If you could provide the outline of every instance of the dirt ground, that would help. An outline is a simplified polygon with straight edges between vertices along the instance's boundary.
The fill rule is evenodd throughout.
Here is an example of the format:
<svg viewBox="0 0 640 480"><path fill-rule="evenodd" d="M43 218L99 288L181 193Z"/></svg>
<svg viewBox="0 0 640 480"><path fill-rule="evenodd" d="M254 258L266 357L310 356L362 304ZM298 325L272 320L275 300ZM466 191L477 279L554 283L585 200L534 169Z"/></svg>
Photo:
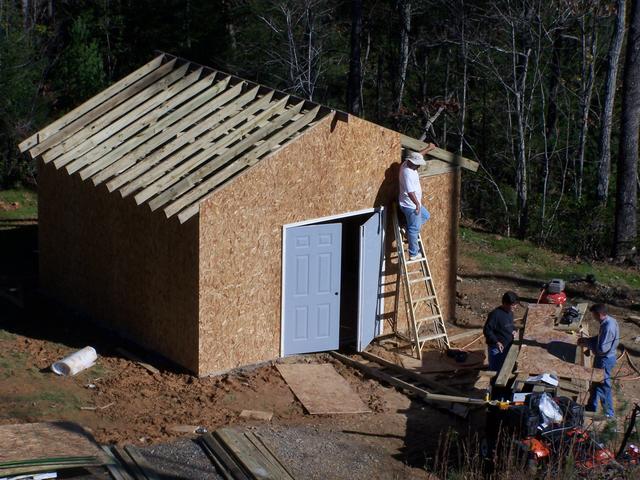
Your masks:
<svg viewBox="0 0 640 480"><path fill-rule="evenodd" d="M5 298L0 297L0 423L64 420L75 421L87 427L101 443L134 444L146 449L148 455L165 451L173 452L172 461L192 454L191 434L178 431L173 427L188 425L201 426L211 431L219 427L231 425L258 430L300 478L320 479L429 478L424 465L432 465L440 440L454 430L457 437L474 439L483 421L480 414L475 414L468 423L369 379L324 354L286 358L284 362L331 362L371 410L371 414L311 416L307 414L271 362L238 370L212 378L196 378L139 349L107 331L96 328L87 319L48 300L37 293L35 229L32 225L9 230L0 230L0 290ZM487 314L497 304L504 290L513 289L526 300L535 301L539 290L537 283L517 278L493 277L477 271L463 259L458 287L457 320L449 327L451 335L482 326ZM50 370L51 363L86 345L94 346L100 356L96 365L72 378L57 377ZM623 342L634 345L634 339L640 336L640 325L625 321L638 308L638 292L623 292L611 311L620 321ZM631 375L627 366L617 394L619 407L640 401L640 382ZM573 301L600 301L604 289L586 284L570 284L568 289ZM274 414L272 422L249 421L238 416L243 409L270 411ZM153 373L122 355L118 347L134 352L159 369L159 373ZM449 384L465 388L462 374L448 375ZM482 362L483 340L472 344ZM475 339L471 335L455 345L461 346Z"/></svg>

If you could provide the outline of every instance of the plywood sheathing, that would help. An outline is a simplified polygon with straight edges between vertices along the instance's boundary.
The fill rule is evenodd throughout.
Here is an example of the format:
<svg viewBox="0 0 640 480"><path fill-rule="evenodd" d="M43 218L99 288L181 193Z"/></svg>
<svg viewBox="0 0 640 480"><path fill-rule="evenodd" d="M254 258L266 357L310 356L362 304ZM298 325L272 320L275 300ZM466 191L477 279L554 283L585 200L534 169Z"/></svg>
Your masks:
<svg viewBox="0 0 640 480"><path fill-rule="evenodd" d="M120 333L196 372L198 359L197 326L198 254L198 225L195 220L182 225L177 222L168 222L163 213L137 207L134 201L110 194L104 186L97 187L39 161L39 208L40 274L41 286L56 298Z"/></svg>
<svg viewBox="0 0 640 480"><path fill-rule="evenodd" d="M371 413L371 411L351 387L345 378L340 375L331 364L303 364L278 364L276 367L293 392L303 405L309 414Z"/></svg>
<svg viewBox="0 0 640 480"><path fill-rule="evenodd" d="M549 372L555 372L559 377L585 380L594 382L603 380L603 371L574 363L576 359L577 336L560 331L554 329L554 319L559 313L558 307L554 305L528 305L521 349L517 359L516 372L521 372L533 375Z"/></svg>
<svg viewBox="0 0 640 480"><path fill-rule="evenodd" d="M397 196L397 170L401 156L400 134L352 116L345 122L332 115L319 122L298 139L241 175L202 203L200 211L200 326L199 335L201 375L278 357L280 353L282 227L287 224L379 206L388 206ZM455 297L455 266L449 257L455 257L456 246L452 221L457 225L458 176L453 173L423 179L426 202L434 218L423 230L423 236L430 250L436 284L448 316ZM387 261L390 287L385 299L385 310L393 316L394 274ZM393 238L391 223L387 221L387 238ZM394 250L387 242L387 257ZM452 205L453 191L456 201Z"/></svg>

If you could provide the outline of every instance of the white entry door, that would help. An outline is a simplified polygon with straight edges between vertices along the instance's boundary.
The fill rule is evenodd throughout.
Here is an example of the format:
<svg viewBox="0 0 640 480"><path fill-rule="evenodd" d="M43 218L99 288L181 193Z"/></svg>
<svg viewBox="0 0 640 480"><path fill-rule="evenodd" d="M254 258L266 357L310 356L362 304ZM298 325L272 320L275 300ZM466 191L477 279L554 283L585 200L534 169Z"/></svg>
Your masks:
<svg viewBox="0 0 640 480"><path fill-rule="evenodd" d="M342 243L342 225L337 223L294 227L285 230L285 243L283 343L283 354L288 355L333 350L339 348L341 259Z"/></svg>

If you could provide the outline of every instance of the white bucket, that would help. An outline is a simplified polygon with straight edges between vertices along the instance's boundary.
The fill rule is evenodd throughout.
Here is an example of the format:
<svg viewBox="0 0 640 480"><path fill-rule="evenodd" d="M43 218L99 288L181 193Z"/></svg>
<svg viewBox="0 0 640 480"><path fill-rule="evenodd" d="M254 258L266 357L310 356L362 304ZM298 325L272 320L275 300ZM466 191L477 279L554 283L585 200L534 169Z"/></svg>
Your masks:
<svg viewBox="0 0 640 480"><path fill-rule="evenodd" d="M93 347L86 347L78 351L59 361L53 363L51 368L54 373L65 376L72 376L87 368L91 367L97 359L97 353Z"/></svg>

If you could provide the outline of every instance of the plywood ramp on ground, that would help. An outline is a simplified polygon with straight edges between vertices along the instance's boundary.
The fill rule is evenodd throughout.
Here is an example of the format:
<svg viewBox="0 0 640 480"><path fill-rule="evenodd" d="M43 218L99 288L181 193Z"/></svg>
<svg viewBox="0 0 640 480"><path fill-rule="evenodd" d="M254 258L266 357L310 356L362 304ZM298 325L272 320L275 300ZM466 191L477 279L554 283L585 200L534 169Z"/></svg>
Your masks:
<svg viewBox="0 0 640 480"><path fill-rule="evenodd" d="M278 364L276 367L297 398L301 401L307 411L311 414L367 413L372 412L353 390L345 378L340 375L331 364Z"/></svg>

